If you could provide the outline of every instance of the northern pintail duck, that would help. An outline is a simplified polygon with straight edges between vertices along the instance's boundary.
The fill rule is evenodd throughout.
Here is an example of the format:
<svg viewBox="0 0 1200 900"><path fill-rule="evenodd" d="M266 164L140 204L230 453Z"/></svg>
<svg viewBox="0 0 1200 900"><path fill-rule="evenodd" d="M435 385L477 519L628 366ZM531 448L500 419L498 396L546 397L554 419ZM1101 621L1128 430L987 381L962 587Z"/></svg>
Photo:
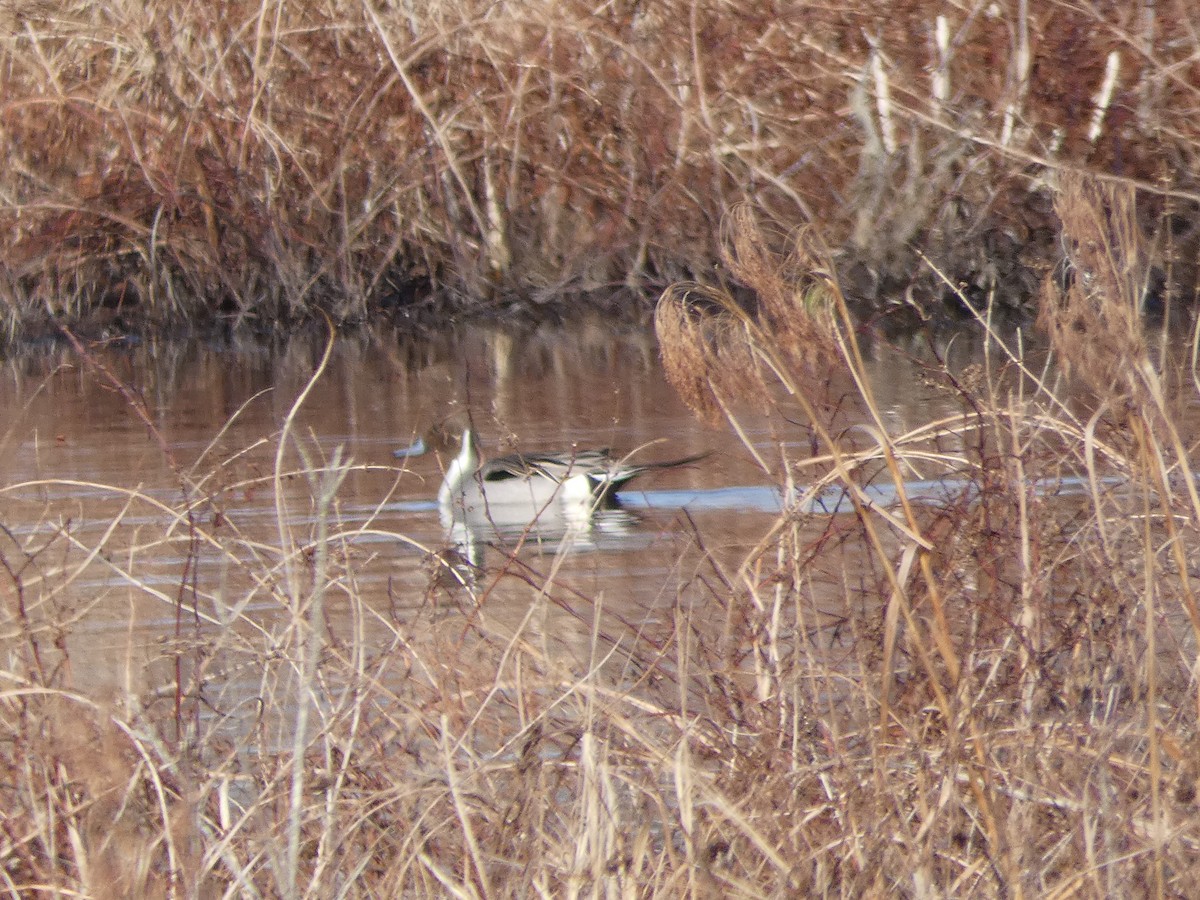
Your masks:
<svg viewBox="0 0 1200 900"><path fill-rule="evenodd" d="M567 451L558 453L516 454L481 461L472 430L463 431L459 453L449 464L438 495L440 508L468 518L495 516L508 520L515 518L517 510L524 510L527 522L543 510L576 512L585 516L596 509L613 507L615 492L634 477L647 471L679 467L700 460L705 454L662 462L631 464L611 456L608 450Z"/></svg>

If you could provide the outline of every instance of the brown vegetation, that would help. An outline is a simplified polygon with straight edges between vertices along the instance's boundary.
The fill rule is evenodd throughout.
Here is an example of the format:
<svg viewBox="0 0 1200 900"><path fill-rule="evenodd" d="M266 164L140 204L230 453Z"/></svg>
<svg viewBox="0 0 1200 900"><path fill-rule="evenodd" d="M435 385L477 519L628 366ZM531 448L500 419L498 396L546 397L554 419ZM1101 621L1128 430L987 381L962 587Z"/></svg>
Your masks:
<svg viewBox="0 0 1200 900"><path fill-rule="evenodd" d="M429 605L400 619L370 608L356 590L356 529L338 521L338 491L351 468L337 453L321 459L294 432L292 411L273 449L276 471L218 487L221 476L179 471L179 503L124 490L140 531L136 547L116 554L54 524L0 536L4 594L0 707L0 857L5 891L19 896L43 887L95 896L696 896L1185 896L1191 893L1200 831L1197 801L1200 499L1177 411L1196 399L1197 371L1153 357L1130 312L1148 263L1131 235L1128 195L1089 180L1063 179L1054 203L1072 240L1066 277L1048 280L1045 329L1083 394L1031 363L980 315L992 362L965 370L929 365L929 384L957 399L962 413L897 434L875 400L840 285L811 239L782 257L746 208L730 221L728 264L760 298L746 305L719 286L679 285L664 293L657 314L669 367L690 402L736 427L744 400L769 410L781 442L762 464L795 493L761 546L733 563L695 547L670 616L615 642L585 597L555 608L584 626L583 660L549 653L535 622L554 602L556 579L512 559L498 569L470 567L453 551L430 557ZM179 617L155 684L100 694L74 666L68 638L83 595L75 583L93 559L117 567L131 595L164 595L161 583L143 579L147 558L184 546L188 566L171 598ZM222 489L276 493L278 540L249 539L221 514ZM528 613L501 625L487 598L514 579L527 591ZM830 484L850 497L853 515L816 515L807 500ZM910 493L911 473L948 476L949 496L936 504ZM304 509L289 508L283 484L305 483ZM226 573L215 588L192 576L199 564ZM886 481L897 500L884 506L866 492ZM805 431L818 452L789 456ZM391 640L361 641L366 621Z"/></svg>
<svg viewBox="0 0 1200 900"><path fill-rule="evenodd" d="M920 260L923 253L974 301L1021 308L1059 252L1048 184L1059 169L1083 168L1127 183L1141 195L1156 298L1191 294L1195 280L1198 43L1186 0L1144 7L1066 2L956 5L900 0L881 6L800 4L460 2L421 4L98 4L41 0L3 5L1 145L8 164L0 177L0 289L8 335L81 318L109 327L219 319L271 325L326 311L339 321L360 321L386 310L416 314L442 299L491 309L652 294L676 278L703 273L719 258L718 226L730 207L747 199L785 230L802 223L818 228L835 254L848 299L889 311L962 309L953 291Z"/></svg>
<svg viewBox="0 0 1200 900"><path fill-rule="evenodd" d="M929 382L960 398L963 416L896 435L875 403L837 280L823 280L822 304L792 306L794 321L777 331L769 312L748 310L730 294L710 287L703 309L690 302L694 288L674 285L660 299L657 324L669 375L698 412L711 415L713 394L729 419L750 379L728 380L714 354L687 338L700 331L743 346L720 351L756 361L756 378L773 381L781 433L807 429L825 455L804 463L788 461L780 479L814 481L778 530L779 587L772 606L760 596L754 606L787 615L782 630L805 625L806 585L818 583L831 552L801 540L807 499L826 482L841 486L855 506L859 550L872 574L854 576L883 618L852 612L854 674L810 700L826 737L791 774L821 779L826 795L794 798L804 890L813 893L993 896L1186 896L1195 878L1197 689L1200 619L1194 561L1200 556L1200 504L1191 454L1176 425L1181 410L1196 403L1196 369L1175 371L1166 357L1151 359L1138 312L1149 270L1132 188L1064 175L1054 193L1069 265L1062 279L1047 277L1041 319L1055 357L1089 394L1066 393L1049 366L1036 369L979 315L1000 366L955 376L949 367L927 369ZM837 426L846 409L831 404L827 370L798 364L791 349L798 329L819 346L838 346L841 367L855 385L853 421L867 421L871 440L856 447ZM779 715L770 740L781 747L802 739L801 714L789 702L823 670L800 660L802 641L770 656L783 664L766 704ZM794 268L801 255L740 272L757 295L778 293L781 273ZM931 505L910 495L909 477L948 476L960 499ZM888 509L871 502L863 488L883 479L898 497ZM736 222L738 248L762 242L752 218ZM697 377L710 380L710 394L695 393ZM856 591L846 584L846 609Z"/></svg>
<svg viewBox="0 0 1200 900"><path fill-rule="evenodd" d="M760 461L793 495L770 535L737 566L704 555L696 569L708 606L682 591L671 622L627 646L603 642L581 669L545 653L523 620L511 633L492 628L483 598L512 568L430 581L430 595L462 604L395 623L387 646L362 646L351 537L338 523L337 492L351 467L338 455L316 459L284 421L271 474L237 488L276 492L280 534L272 546L237 533L205 477L180 471L177 503L128 490L129 504L161 525L115 562L62 525L1 534L0 885L14 897L44 889L98 896L1090 896L1188 896L1196 886L1200 497L1179 411L1195 404L1200 373L1154 352L1139 328L1146 294L1189 284L1196 51L1183 2L1143 8L1134 21L1119 7L998 4L947 11L949 41L937 42L936 8L898 3L878 14L802 6L795 14L733 13L725 6L434 6L429 11L189 7L174 20L157 7L9 5L3 138L7 152L4 293L12 332L38 308L50 319L85 316L96 305L158 321L219 313L259 320L323 309L350 320L420 284L445 285L496 304L535 284L536 296L692 274L663 292L656 313L666 368L689 404L739 430L739 402L768 409L780 436L777 458ZM93 696L73 666L66 634L81 603L74 580L95 557L120 567L131 593L162 593L139 574L140 555L186 547L168 677L152 691ZM921 289L978 318L990 362L963 372L931 365L928 382L958 400L962 414L897 435L872 394L848 294L922 302ZM991 323L985 295L1020 282L1037 295L1054 365L1036 366ZM959 492L937 505L909 495L911 474L947 476ZM846 492L855 513L821 520L807 501L828 484ZM199 558L240 576L205 594L190 573ZM285 479L307 484L310 507L294 518L282 498ZM256 685L214 697L215 671L252 674ZM525 570L532 617L553 584ZM332 593L349 612L349 637L328 625ZM243 611L253 597L279 611L269 628ZM787 455L799 432L818 450L810 460ZM896 503L873 503L866 486L891 484ZM724 259L716 279L697 275L708 257ZM1046 264L1061 236L1062 267Z"/></svg>

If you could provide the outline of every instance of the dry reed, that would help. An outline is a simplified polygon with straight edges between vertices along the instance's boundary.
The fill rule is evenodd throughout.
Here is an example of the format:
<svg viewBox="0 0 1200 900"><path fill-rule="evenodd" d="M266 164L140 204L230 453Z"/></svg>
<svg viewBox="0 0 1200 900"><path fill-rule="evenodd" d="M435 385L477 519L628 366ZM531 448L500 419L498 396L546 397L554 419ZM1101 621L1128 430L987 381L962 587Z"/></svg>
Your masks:
<svg viewBox="0 0 1200 900"><path fill-rule="evenodd" d="M771 222L813 224L835 250L847 298L889 314L937 314L956 294L917 264L922 251L974 300L990 295L1009 310L1027 307L1058 248L1046 174L1066 164L1117 177L1171 207L1152 258L1159 295L1190 298L1196 280L1196 37L1187 3L1173 0L1137 20L1090 4L1014 4L960 11L917 0L895 0L879 11L804 2L782 13L707 1L664 5L518 2L497 5L479 0L379 9L338 0L316 9L237 2L220 7L52 1L6 4L0 61L6 74L0 143L9 164L0 176L0 299L8 338L81 321L99 333L215 319L267 328L326 312L338 321L360 322L389 312L417 318L447 302L492 310L651 295L675 280L708 272L721 255L717 226L728 209L749 196Z"/></svg>
<svg viewBox="0 0 1200 900"><path fill-rule="evenodd" d="M779 437L780 481L840 484L855 511L826 517L796 497L758 548L733 562L697 545L681 555L676 601L663 621L621 641L610 635L599 598L563 597L556 560L469 570L450 553L438 557L464 577L430 581L431 604L400 618L366 603L355 582L372 525L340 520L339 485L358 467L338 453L321 454L294 431L303 389L270 448L274 467L241 481L213 459L214 474L177 466L171 495L88 484L122 501L111 522L63 524L42 496L82 484L7 484L3 503L47 504L40 524L0 533L4 593L0 709L2 888L14 897L44 888L96 896L493 896L634 894L640 896L1057 896L1186 895L1195 878L1199 619L1193 589L1200 505L1177 416L1198 382L1151 360L1134 316L1140 246L1112 246L1130 235L1120 193L1064 181L1064 231L1081 237L1061 308L1065 323L1047 334L1090 393L1076 396L993 329L986 336L993 362L964 372L931 359L928 385L957 401L960 413L901 432L882 410L864 366L860 331L821 255L768 252L772 239L745 209L731 222L729 264L765 295L691 286L666 291L660 306L664 354L677 353L676 378L736 424L745 399L768 408ZM188 623L144 665L130 650L128 671L147 669L147 683L93 687L71 632L88 605L115 597L155 603ZM242 532L223 510L224 491L273 494L277 528L269 542ZM167 551L219 577L166 588L151 561ZM574 658L554 651L544 621L553 612L579 624L585 650ZM496 616L486 599L499 583L523 585L528 605L515 623ZM911 474L947 477L948 492L936 502L918 495ZM107 571L120 592L94 595L93 567ZM895 502L881 504L865 491L887 480ZM796 454L800 428L815 436L813 455Z"/></svg>
<svg viewBox="0 0 1200 900"><path fill-rule="evenodd" d="M964 414L908 434L894 434L872 396L849 318L832 334L876 446L851 446L848 432L828 430L816 382L801 362L776 370L778 421L821 433L823 456L789 462L789 484L801 465L842 484L855 505L854 521L828 525L838 543L811 543L812 512L800 501L742 573L744 577L770 559L778 571L768 589L746 587L757 657L763 660L758 696L788 725L772 733L784 744L806 746L811 765L825 773L826 803L807 798L805 891L824 895L862 893L1040 896L1186 895L1191 877L1196 768L1192 762L1200 695L1194 677L1200 637L1191 561L1198 551L1200 516L1189 453L1172 415L1188 398L1169 395L1166 384L1194 388L1183 379L1164 380L1149 359L1138 313L1145 288L1145 250L1130 191L1064 176L1057 205L1070 240L1067 290L1050 298L1042 318L1055 351L1092 391L1092 417L1078 417L1079 403L990 328L986 339L1003 364L961 376L945 365L927 367L930 383L960 400ZM821 652L799 636L817 620L822 581L833 577L845 585L846 650L834 684L800 704L801 684L832 675ZM659 322L669 373L711 371L730 409L734 384L720 377L716 354L672 330L683 290L676 287L660 299ZM754 330L725 331L724 339L741 342L760 356L783 360L796 323L776 329L761 316ZM912 496L907 472L950 478L948 495L937 501ZM862 464L896 493L890 509L866 502L861 493ZM777 260L773 276L754 278L770 292L803 281ZM839 545L854 547L853 580L837 574ZM794 399L801 384L807 420L797 421ZM829 830L817 834L821 808L830 809ZM814 720L822 743L803 743ZM857 773L845 781L829 773L847 768ZM670 364L671 354L685 354L688 365ZM845 847L845 857L816 848Z"/></svg>
<svg viewBox="0 0 1200 900"><path fill-rule="evenodd" d="M0 534L5 603L0 628L1 889L14 896L45 889L99 896L873 896L1188 896L1195 883L1199 612L1194 593L1200 507L1188 444L1174 412L1192 403L1200 377L1151 359L1138 316L1154 260L1136 209L1151 188L1059 174L1053 208L1067 241L1065 279L1046 281L1043 321L1053 353L1090 391L1080 399L989 324L978 295L932 265L930 280L983 323L990 364L965 373L933 360L929 385L956 399L962 415L898 433L873 394L841 266L807 234L785 244L744 207L729 215L724 268L748 289L681 282L663 292L657 315L666 369L690 405L737 428L739 403L772 411L782 483L839 484L855 512L819 520L799 488L763 544L733 566L697 547L664 632L611 642L597 611L581 665L550 653L535 624L554 602L555 572L510 565L429 587L464 605L399 621L365 605L354 580L358 527L338 521L337 490L353 463L308 448L285 422L269 473L232 487L274 492L279 533L268 543L250 539L223 515L216 480L187 470L172 501L119 486L89 485L123 498L124 511L88 537L47 513L37 528ZM660 235L706 238L719 207L751 181L773 222L861 177L883 212L921 197L909 222L893 215L881 232L843 221L882 257L937 231L951 248L962 201L996 208L990 241L1004 238L1027 185L993 193L969 176L1006 161L1039 166L1073 153L1114 167L1124 127L1175 135L1182 159L1195 147L1193 119L1174 113L1193 93L1194 39L1174 22L1138 33L1086 6L978 13L934 39L939 104L929 107L911 35L937 18L909 3L863 26L849 11L796 19L741 13L742 31L722 30L722 7L697 4L603 17L589 6L530 27L516 12L438 5L421 13L364 9L313 30L295 9L237 6L238 32L181 28L155 8L19 7L6 47L10 67L43 95L41 122L10 97L4 126L19 184L8 187L6 301L75 315L94 302L169 316L213 299L231 316L299 315L313 296L353 318L368 298L412 279L461 283L499 297L517 270L552 290L674 272L681 250ZM70 628L93 598L77 586L90 566L104 566L131 595L165 605L186 622L156 660L154 684L97 695L73 665ZM145 561L166 546L230 574L215 586L163 591ZM501 578L528 584L528 615L512 628L492 619L483 598ZM947 477L956 490L937 504L913 495L912 474ZM851 94L854 139L832 126L831 83ZM112 554L128 511L157 523ZM821 178L789 167L819 144ZM1135 73L1108 62L1147 40ZM57 157L35 139L47 121L63 138ZM1035 62L1057 62L1071 77L1031 78ZM6 499L79 484L0 487ZM794 112L804 85L814 87L811 119ZM895 502L875 503L865 488L885 480ZM648 136L638 147L603 140L617 131ZM795 458L799 430L811 436L812 457ZM305 485L302 517L284 483ZM919 151L931 134L945 140L938 155ZM366 622L390 637L366 645Z"/></svg>
<svg viewBox="0 0 1200 900"><path fill-rule="evenodd" d="M665 630L614 643L597 612L583 659L572 662L551 650L537 624L555 595L554 567L479 571L456 587L436 589L451 606L396 621L365 605L354 589L358 527L340 526L332 492L347 469L339 458L321 459L284 432L278 467L255 484L305 483L308 503L279 496L279 538L270 546L199 518L199 556L224 558L231 572L220 592L193 596L202 629L163 651L189 660L177 692L200 711L175 735L173 663L156 689L92 696L60 639L76 612L72 586L98 548L46 524L31 537L5 536L6 593L24 604L6 606L0 753L5 757L3 853L7 891L16 895L43 884L92 895L493 896L632 894L643 896L1122 894L1161 884L1163 893L1186 891L1195 844L1195 636L1182 612L1182 583L1161 540L1169 524L1162 516L1130 516L1150 499L1136 481L1117 486L1100 478L1129 455L1045 411L1042 385L1025 399L982 380L974 422L993 438L930 450L969 433L965 419L888 441L900 465L941 464L975 473L959 502L897 513L869 508L812 529L792 510L760 549L734 566L698 552ZM529 583L525 620L501 626L484 599L497 578ZM1058 498L1032 480L1087 466L1097 458L1095 494ZM132 591L175 605L141 570L155 541L111 561ZM131 517L161 516L162 541L178 544L187 511L134 492ZM332 593L345 613L334 622L321 592ZM1195 542L1191 524L1177 526L1185 547Z"/></svg>
<svg viewBox="0 0 1200 900"><path fill-rule="evenodd" d="M1113 281L1093 276L1085 306L1102 326L1057 331L1090 393L1079 398L991 331L993 363L965 372L930 362L929 385L958 400L961 414L898 433L873 397L854 328L821 261L758 252L769 238L745 233L733 244L784 306L714 297L692 345L688 287L664 295L664 340L713 377L709 395L736 422L740 390L771 409L780 436L781 480L841 483L855 514L820 517L797 498L756 551L732 562L697 545L681 557L677 600L663 623L616 641L599 606L562 596L555 559L480 569L429 584L439 603L398 619L365 603L355 584L366 526L339 520L338 485L355 464L317 453L286 424L272 446L275 470L226 487L275 491L279 530L269 543L241 533L222 515L218 481L182 468L195 490L170 500L118 488L127 509L100 531L44 523L0 538L5 584L0 744L6 770L0 837L5 889L14 896L47 885L92 895L491 896L634 894L641 896L1054 896L1187 895L1194 877L1198 634L1193 572L1199 519L1186 444L1171 416L1195 380L1160 377ZM127 590L197 622L160 650L146 688L89 689L69 636L88 598L77 589L90 566L105 566ZM229 573L180 596L154 579L150 558L171 546ZM579 623L584 652L565 657L546 641L545 618L553 612ZM515 622L497 618L486 599L499 582L524 584L529 604ZM1105 192L1079 185L1084 221L1111 221ZM936 502L916 494L908 473L948 476L948 492ZM814 456L796 458L794 431L806 425L819 439ZM711 357L756 363L750 375L726 379ZM873 502L864 490L887 478L896 490L893 504ZM143 522L128 550L115 553L126 517ZM54 486L5 485L5 504ZM1119 348L1126 368L1079 362ZM1108 247L1098 259L1136 259L1137 248ZM853 406L820 396L858 386ZM798 301L818 284L823 305Z"/></svg>
<svg viewBox="0 0 1200 900"><path fill-rule="evenodd" d="M1043 289L1039 325L1046 330L1068 373L1075 372L1100 398L1134 389L1148 360L1146 344L1140 325L1149 275L1143 238L1137 216L1135 192L1128 184L1100 183L1076 173L1063 172L1056 198L1056 210L1063 224L1069 283L1064 291L1050 278Z"/></svg>

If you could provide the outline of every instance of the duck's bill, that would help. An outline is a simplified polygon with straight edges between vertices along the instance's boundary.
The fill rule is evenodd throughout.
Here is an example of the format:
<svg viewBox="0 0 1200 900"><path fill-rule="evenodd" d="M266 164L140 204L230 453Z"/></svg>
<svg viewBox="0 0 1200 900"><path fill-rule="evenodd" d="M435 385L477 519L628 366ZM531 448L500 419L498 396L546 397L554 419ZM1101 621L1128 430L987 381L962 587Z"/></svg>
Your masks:
<svg viewBox="0 0 1200 900"><path fill-rule="evenodd" d="M419 456L428 452L428 448L423 438L418 437L410 446L392 451L395 458L406 458Z"/></svg>

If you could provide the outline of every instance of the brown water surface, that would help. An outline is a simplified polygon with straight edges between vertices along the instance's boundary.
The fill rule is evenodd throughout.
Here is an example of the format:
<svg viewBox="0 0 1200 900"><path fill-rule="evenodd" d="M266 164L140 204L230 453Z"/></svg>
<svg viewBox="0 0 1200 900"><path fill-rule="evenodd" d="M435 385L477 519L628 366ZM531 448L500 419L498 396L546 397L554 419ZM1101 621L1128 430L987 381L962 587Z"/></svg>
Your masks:
<svg viewBox="0 0 1200 900"><path fill-rule="evenodd" d="M652 335L587 327L522 335L480 330L432 343L362 335L338 339L319 378L324 342L298 339L279 345L149 344L96 350L90 362L65 349L8 361L0 389L7 418L0 511L5 563L20 577L7 579L3 627L8 637L30 627L48 661L69 664L68 682L87 690L139 694L170 689L176 639L237 622L240 629L270 636L286 626L291 612L281 597L302 595L317 562L317 471L339 453L353 462L325 519L335 578L323 600L335 647L388 647L406 627L454 629L468 616L486 616L497 631L537 636L567 666L586 665L614 644L653 643L705 605L728 602L714 584L735 574L749 552L775 524L776 476L765 474L731 429L698 423L664 381ZM534 536L497 548L494 535L458 547L440 522L435 497L449 448L435 446L438 432L451 436L469 417L490 453L606 446L650 460L710 453L689 467L644 476L631 486L627 513L562 543ZM894 357L877 364L885 414L899 426L911 426L939 414L910 364ZM215 680L224 710L262 692L248 643L244 662L226 652ZM746 436L769 464L778 464L776 434L787 439L787 424L748 410L738 416ZM421 435L432 435L430 452L404 460L392 455ZM134 398L144 405L149 424L135 412Z"/></svg>

